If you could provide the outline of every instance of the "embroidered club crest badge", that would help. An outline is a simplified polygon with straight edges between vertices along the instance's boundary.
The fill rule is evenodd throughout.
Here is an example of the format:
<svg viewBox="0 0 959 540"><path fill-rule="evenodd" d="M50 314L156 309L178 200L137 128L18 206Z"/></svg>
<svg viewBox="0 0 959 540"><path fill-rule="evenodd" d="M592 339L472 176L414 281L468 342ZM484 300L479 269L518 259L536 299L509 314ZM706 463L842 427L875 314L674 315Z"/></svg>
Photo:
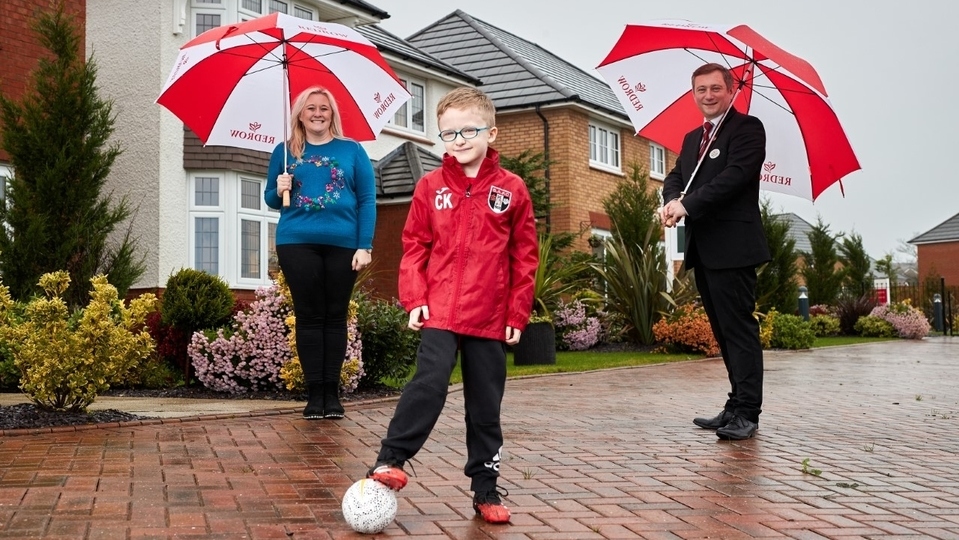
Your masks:
<svg viewBox="0 0 959 540"><path fill-rule="evenodd" d="M511 199L511 192L507 190L494 186L491 186L489 193L488 202L490 208L496 213L503 213L508 209Z"/></svg>

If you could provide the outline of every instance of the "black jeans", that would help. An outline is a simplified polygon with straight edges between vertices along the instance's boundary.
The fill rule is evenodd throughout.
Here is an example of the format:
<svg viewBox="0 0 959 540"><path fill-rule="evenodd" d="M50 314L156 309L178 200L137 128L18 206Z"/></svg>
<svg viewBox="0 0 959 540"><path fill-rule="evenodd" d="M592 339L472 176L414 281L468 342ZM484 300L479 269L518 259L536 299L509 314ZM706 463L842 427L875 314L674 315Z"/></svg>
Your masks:
<svg viewBox="0 0 959 540"><path fill-rule="evenodd" d="M471 490L480 492L494 489L498 478L503 439L500 421L501 404L504 393L506 377L506 356L504 342L459 335L445 330L423 329L421 343L418 351L416 373L404 389L388 428L387 436L383 439L378 461L402 463L411 458L422 448L434 427L445 405L451 373L456 364L458 349L462 351L462 366L466 432L467 460L463 473L471 479Z"/></svg>
<svg viewBox="0 0 959 540"><path fill-rule="evenodd" d="M352 268L353 249L317 244L277 244L278 261L290 290L294 309L297 352L307 383L339 382L347 346L347 318L350 298L357 274Z"/></svg>

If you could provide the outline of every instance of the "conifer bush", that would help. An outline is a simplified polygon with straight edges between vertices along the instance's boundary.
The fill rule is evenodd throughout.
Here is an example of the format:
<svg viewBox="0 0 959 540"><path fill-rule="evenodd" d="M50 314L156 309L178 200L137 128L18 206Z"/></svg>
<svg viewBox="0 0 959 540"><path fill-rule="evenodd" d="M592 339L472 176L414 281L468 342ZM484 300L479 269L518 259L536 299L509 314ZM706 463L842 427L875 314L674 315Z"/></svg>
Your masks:
<svg viewBox="0 0 959 540"><path fill-rule="evenodd" d="M119 298L116 288L109 284L105 276L99 275L91 279L92 287L89 303L79 311L71 312L63 296L70 283L69 275L65 270L42 275L38 283L45 296L36 298L27 303L21 320L14 320L14 305L7 287L0 284L0 340L6 343L21 374L20 388L37 405L50 411L83 412L114 380L151 355L154 346L152 338L144 328L145 316L155 308L156 298L151 294L145 294L131 301L127 307Z"/></svg>

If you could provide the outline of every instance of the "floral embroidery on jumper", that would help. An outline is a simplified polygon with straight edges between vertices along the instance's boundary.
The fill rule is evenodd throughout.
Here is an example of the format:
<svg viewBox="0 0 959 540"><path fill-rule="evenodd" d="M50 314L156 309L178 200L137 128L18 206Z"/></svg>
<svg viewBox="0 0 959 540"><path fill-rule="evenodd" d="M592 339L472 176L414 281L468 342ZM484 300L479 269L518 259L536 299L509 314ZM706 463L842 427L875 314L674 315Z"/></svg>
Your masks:
<svg viewBox="0 0 959 540"><path fill-rule="evenodd" d="M294 187L296 194L294 203L296 207L302 207L308 210L323 210L327 205L336 203L340 197L340 192L345 186L345 173L339 168L336 160L327 157L314 155L306 159L299 159L288 167L291 172L301 165L311 163L318 167L330 167L330 180L325 187L325 194L312 198L300 194L303 181L297 180Z"/></svg>

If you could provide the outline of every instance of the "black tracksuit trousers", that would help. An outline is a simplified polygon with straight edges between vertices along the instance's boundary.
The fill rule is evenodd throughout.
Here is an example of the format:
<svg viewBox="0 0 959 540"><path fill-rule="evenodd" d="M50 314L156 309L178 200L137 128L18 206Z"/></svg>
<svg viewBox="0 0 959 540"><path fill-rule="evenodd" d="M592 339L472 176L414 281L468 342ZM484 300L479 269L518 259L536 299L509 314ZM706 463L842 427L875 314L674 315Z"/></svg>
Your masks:
<svg viewBox="0 0 959 540"><path fill-rule="evenodd" d="M471 478L471 491L482 492L494 489L498 478L503 439L500 421L501 402L504 394L506 375L506 361L505 344L501 341L459 335L445 330L423 329L421 343L418 350L416 372L403 391L384 439L377 461L402 465L422 448L434 427L445 405L451 373L457 362L457 350L461 351L466 432L467 459L463 474Z"/></svg>

